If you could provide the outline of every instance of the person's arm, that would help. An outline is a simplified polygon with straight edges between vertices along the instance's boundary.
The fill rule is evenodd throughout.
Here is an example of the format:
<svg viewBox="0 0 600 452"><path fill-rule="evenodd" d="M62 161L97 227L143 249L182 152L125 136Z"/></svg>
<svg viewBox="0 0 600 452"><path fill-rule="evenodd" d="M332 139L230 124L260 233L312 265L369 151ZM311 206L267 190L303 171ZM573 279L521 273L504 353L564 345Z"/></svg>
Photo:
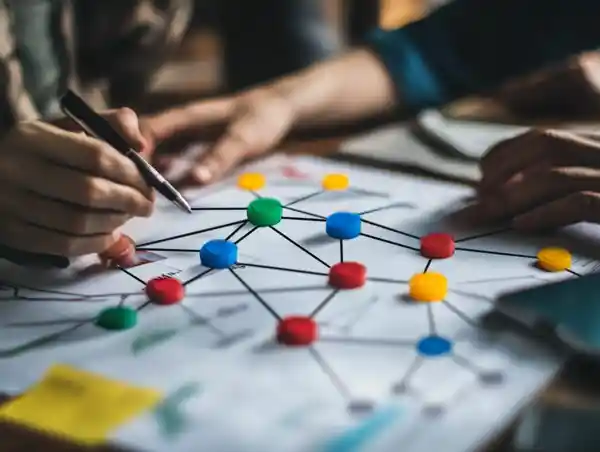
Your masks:
<svg viewBox="0 0 600 452"><path fill-rule="evenodd" d="M598 48L600 44L600 30L597 19L600 15L600 2L588 0L456 0L435 11L424 19L392 31L380 31L371 36L371 47L384 63L398 90L401 110L419 111L427 107L440 106L458 98L496 88L511 78L526 74L561 61L574 54Z"/></svg>
<svg viewBox="0 0 600 452"><path fill-rule="evenodd" d="M0 2L0 75L0 129L0 137L6 133L20 121L33 120L39 118L39 113L25 86L23 68L17 52L12 20L13 16L12 11L6 6L6 2Z"/></svg>

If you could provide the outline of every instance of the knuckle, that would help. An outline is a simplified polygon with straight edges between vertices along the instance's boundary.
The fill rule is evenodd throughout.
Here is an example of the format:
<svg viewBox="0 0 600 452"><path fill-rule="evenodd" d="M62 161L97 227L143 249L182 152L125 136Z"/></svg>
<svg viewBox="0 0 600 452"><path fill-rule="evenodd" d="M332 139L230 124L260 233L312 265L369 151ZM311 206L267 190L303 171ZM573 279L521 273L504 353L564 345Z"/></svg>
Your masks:
<svg viewBox="0 0 600 452"><path fill-rule="evenodd" d="M87 205L94 205L96 204L105 197L106 193L104 186L101 180L97 178L88 178L83 189L81 193L82 201Z"/></svg>
<svg viewBox="0 0 600 452"><path fill-rule="evenodd" d="M115 113L116 118L121 122L129 123L132 121L137 121L138 117L134 110L128 107L121 107L116 110Z"/></svg>
<svg viewBox="0 0 600 452"><path fill-rule="evenodd" d="M109 163L108 150L108 145L98 140L89 140L88 156L90 164L94 169L102 171L107 167Z"/></svg>

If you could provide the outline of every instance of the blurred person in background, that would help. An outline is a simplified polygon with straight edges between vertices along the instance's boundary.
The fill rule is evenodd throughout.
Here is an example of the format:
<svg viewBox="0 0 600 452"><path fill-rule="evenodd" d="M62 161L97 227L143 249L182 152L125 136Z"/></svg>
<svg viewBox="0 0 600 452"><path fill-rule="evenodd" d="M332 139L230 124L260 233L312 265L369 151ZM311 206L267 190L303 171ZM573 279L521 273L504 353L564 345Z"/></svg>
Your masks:
<svg viewBox="0 0 600 452"><path fill-rule="evenodd" d="M133 105L145 94L155 73L179 44L189 25L194 7L193 0L0 0L0 211L3 217L0 227L0 244L8 244L19 250L72 256L102 251L116 240L115 230L133 216L149 216L152 210L153 196L131 161L101 142L83 135L61 116L59 97L68 87L79 93L98 110L106 110L105 116L141 151L145 140L131 131L139 131L138 117L130 108L107 110L112 105ZM323 13L317 0L280 0L243 1L210 2L220 8L225 40L228 81L232 89L239 89L306 67L333 52L333 40L326 27Z"/></svg>
<svg viewBox="0 0 600 452"><path fill-rule="evenodd" d="M4 216L0 228L0 242L22 250L73 256L103 251L116 241L115 230L133 216L150 216L154 197L132 162L107 145L69 129L69 124L51 119L58 114L57 98L66 85L88 98L114 98L117 93L141 94L152 72L179 41L187 25L191 8L188 0L75 1L3 0L0 4L0 64L3 69L0 130L4 131L0 145L0 210ZM409 118L422 109L439 106L466 95L494 89L511 79L581 52L599 47L600 31L594 18L600 13L600 4L590 0L532 0L524 6L521 0L457 0L419 21L391 31L379 31L361 48L251 88L219 98L179 106L141 119L129 108L104 113L136 149L153 159L160 143L184 134L196 139L215 139L208 153L189 166L192 182L202 184L216 181L244 159L264 154L291 136L380 118ZM536 39L540 30L554 41ZM512 24L507 35L506 23Z"/></svg>

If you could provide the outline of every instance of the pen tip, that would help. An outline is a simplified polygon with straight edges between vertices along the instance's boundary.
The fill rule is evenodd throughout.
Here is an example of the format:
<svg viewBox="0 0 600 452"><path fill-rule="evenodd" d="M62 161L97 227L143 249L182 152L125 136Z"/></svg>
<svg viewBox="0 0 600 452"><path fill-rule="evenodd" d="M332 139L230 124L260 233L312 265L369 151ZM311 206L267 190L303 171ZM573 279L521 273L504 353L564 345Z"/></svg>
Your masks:
<svg viewBox="0 0 600 452"><path fill-rule="evenodd" d="M190 214L192 213L192 210L190 206L185 200L186 199L180 198L182 199L178 199L174 200L174 203L182 210Z"/></svg>

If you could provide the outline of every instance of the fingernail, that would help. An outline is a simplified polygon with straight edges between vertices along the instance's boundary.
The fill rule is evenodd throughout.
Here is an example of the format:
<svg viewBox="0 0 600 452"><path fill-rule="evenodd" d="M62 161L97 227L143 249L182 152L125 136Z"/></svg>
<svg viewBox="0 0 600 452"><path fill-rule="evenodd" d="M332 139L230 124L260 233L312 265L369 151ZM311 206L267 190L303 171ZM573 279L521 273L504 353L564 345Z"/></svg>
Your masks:
<svg viewBox="0 0 600 452"><path fill-rule="evenodd" d="M202 166L197 168L193 171L194 176L199 182L203 183L207 183L211 180L212 176L212 173L209 168L205 167L206 166Z"/></svg>

